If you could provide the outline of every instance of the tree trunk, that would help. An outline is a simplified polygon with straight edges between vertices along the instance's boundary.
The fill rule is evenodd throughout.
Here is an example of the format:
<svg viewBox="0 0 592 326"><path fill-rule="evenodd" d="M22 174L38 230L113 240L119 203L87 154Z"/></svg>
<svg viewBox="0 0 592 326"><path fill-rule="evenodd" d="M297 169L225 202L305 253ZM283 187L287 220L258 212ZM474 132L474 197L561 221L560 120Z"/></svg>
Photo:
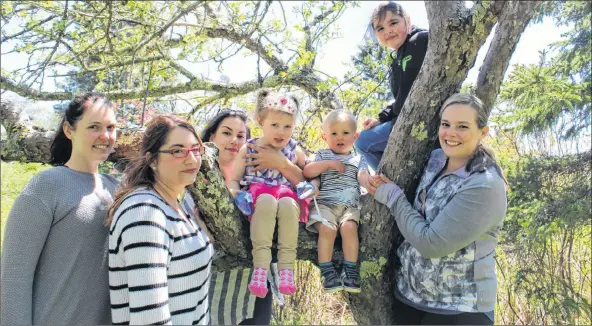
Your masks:
<svg viewBox="0 0 592 326"><path fill-rule="evenodd" d="M497 17L508 2L500 1L476 3L472 9L465 8L463 1L430 2L426 6L430 27L428 48L422 67L391 133L379 170L404 189L407 198L413 203L416 188L430 153L436 144L437 128L439 122L438 111L443 102L451 95L458 92L470 69L474 65L477 54L497 20ZM393 218L384 206L370 199L363 206L360 231L361 241L360 259L363 282L363 290L360 295L348 295L348 300L357 322L361 324L394 324L396 311L393 311L393 295L396 269L395 265L396 249L400 243L400 233ZM501 81L502 75L490 75L490 83L497 79ZM504 60L509 61L510 55L503 55Z"/></svg>
<svg viewBox="0 0 592 326"><path fill-rule="evenodd" d="M387 148L379 170L404 189L407 198L412 199L427 158L436 141L439 108L446 98L459 90L475 60L477 54L502 12L499 31L501 39L506 33L511 33L514 44L505 48L503 52L494 56L495 50L490 50L497 63L486 66L487 78L480 85L493 85L484 93L488 100L495 97L513 51L521 33L534 10L534 6L525 6L504 1L490 1L476 2L472 9L465 8L464 1L430 2L426 4L430 26L429 47L423 65L391 134ZM394 252L399 242L399 232L392 217L385 208L366 195L362 200L362 213L360 229L360 269L362 277L362 293L346 296L358 324L394 324L396 311L392 309L395 268ZM239 266L250 266L250 252L251 246L248 236L248 223L237 211L225 186L216 162L216 149L209 147L205 156L196 182L189 190L213 235L216 248L216 267L223 270ZM2 143L1 159L35 162L47 162L49 158L49 146L54 133L33 128L29 120L21 118L21 112L10 102L3 99L1 105L2 123L7 131L7 140ZM111 160L129 159L137 153L142 133L141 129L120 130L115 151L111 156ZM316 236L306 231L300 225L298 259L316 261ZM310 92L315 92L317 80L311 77L296 83ZM312 95L336 106L336 97L317 93ZM508 32L509 20L520 22ZM333 259L340 260L342 255L338 252ZM504 69L493 69L489 66Z"/></svg>

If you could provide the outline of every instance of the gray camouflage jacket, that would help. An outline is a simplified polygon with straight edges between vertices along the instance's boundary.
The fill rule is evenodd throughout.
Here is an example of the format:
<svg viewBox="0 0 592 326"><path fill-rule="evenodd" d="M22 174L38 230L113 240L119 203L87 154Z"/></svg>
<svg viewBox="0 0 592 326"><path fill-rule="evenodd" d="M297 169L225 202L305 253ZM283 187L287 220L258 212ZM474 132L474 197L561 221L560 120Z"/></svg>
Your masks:
<svg viewBox="0 0 592 326"><path fill-rule="evenodd" d="M404 301L419 309L435 312L449 313L472 312L491 312L495 305L497 284L495 270L494 254L507 205L505 182L493 166L467 172L464 167L452 173L440 173L446 165L448 159L440 148L432 152L426 168L419 184L413 206L408 202L401 189L393 183L381 185L376 191L375 199L388 207L405 239L396 252L402 264L396 276L397 296L402 296Z"/></svg>

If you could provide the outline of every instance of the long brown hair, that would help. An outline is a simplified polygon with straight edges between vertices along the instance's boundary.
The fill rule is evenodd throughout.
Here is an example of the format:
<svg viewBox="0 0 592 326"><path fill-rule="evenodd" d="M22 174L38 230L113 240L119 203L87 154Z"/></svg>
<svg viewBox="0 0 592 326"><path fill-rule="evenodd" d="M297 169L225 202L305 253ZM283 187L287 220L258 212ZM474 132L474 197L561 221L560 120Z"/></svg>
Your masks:
<svg viewBox="0 0 592 326"><path fill-rule="evenodd" d="M489 114L483 102L477 97L471 94L457 93L452 95L445 101L440 110L439 115L441 119L446 108L454 104L462 104L470 107L477 112L477 125L479 129L483 129L488 123ZM465 168L467 172L474 170L482 170L489 166L493 166L504 181L507 184L505 177L501 168L497 162L495 155L492 149L480 143L479 144L473 155L468 162Z"/></svg>
<svg viewBox="0 0 592 326"><path fill-rule="evenodd" d="M141 148L139 154L126 168L124 175L124 180L121 186L117 192L113 203L109 208L105 225L110 226L115 212L129 193L140 187L147 187L153 190L156 181L154 172L150 165L158 159L158 152L161 146L166 143L167 138L174 128L180 127L188 130L201 142L199 137L193 126L189 122L182 118L174 115L166 114L154 116L148 123L141 142Z"/></svg>

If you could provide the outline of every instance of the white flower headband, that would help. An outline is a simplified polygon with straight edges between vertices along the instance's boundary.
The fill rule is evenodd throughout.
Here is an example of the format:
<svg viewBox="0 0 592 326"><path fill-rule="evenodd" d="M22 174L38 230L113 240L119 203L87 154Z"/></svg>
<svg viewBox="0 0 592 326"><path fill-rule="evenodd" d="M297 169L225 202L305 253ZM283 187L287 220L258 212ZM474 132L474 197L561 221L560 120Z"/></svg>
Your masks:
<svg viewBox="0 0 592 326"><path fill-rule="evenodd" d="M297 108L298 108L296 102L292 98L276 92L272 92L265 97L262 101L263 108L271 109L273 110L282 111L291 114L296 114Z"/></svg>

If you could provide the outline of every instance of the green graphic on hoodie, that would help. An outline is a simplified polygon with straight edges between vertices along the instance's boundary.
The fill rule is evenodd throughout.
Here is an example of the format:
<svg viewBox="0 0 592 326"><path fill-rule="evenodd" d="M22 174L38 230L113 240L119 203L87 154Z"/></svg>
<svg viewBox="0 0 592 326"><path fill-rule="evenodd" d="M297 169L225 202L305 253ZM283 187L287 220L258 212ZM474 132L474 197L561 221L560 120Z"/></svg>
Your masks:
<svg viewBox="0 0 592 326"><path fill-rule="evenodd" d="M402 70L405 72L406 67L406 63L412 59L412 56L410 55L407 56L402 59Z"/></svg>

